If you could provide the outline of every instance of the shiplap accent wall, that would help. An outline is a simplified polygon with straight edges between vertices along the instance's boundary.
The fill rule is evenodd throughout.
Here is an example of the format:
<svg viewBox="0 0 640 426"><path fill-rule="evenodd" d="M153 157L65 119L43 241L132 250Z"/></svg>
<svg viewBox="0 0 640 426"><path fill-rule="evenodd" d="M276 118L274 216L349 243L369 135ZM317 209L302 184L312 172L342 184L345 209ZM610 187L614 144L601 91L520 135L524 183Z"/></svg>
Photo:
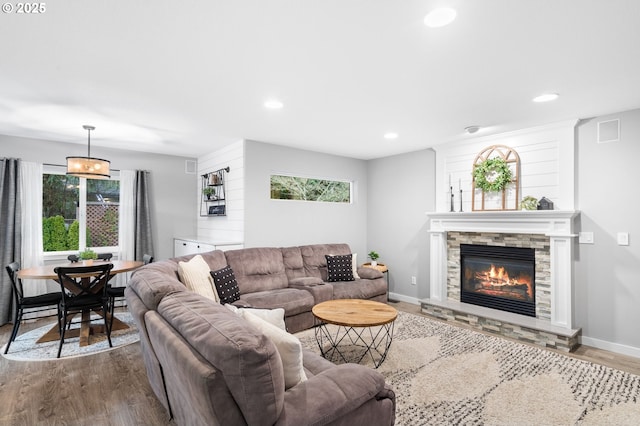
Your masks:
<svg viewBox="0 0 640 426"><path fill-rule="evenodd" d="M229 166L230 170L226 177L226 216L214 217L198 217L197 230L197 235L200 239L219 242L224 241L244 241L244 141L242 140L203 156L198 159L198 175L201 176L206 173L218 170ZM199 179L198 188L198 211L200 211L200 203L202 187L202 179Z"/></svg>
<svg viewBox="0 0 640 426"><path fill-rule="evenodd" d="M463 211L471 212L472 167L475 157L490 145L505 145L515 150L520 158L520 198L529 195L539 199L544 196L552 201L556 210L573 210L575 206L574 172L575 168L575 127L577 120L569 121L488 136L475 138L434 147L436 154L436 207L438 212L446 212L450 211L449 196L449 185L453 186L455 197L454 209L459 212L459 184L463 192Z"/></svg>

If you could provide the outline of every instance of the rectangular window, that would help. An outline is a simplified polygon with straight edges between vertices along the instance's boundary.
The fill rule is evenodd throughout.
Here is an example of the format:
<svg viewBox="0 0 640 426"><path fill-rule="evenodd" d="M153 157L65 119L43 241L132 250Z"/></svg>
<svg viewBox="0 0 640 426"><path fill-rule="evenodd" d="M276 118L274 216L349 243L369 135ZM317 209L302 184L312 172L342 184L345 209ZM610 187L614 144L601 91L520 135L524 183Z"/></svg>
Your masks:
<svg viewBox="0 0 640 426"><path fill-rule="evenodd" d="M270 180L270 189L271 199L279 199L330 202L341 203L350 203L352 196L352 183L347 181L340 181L279 175L271 175Z"/></svg>
<svg viewBox="0 0 640 426"><path fill-rule="evenodd" d="M45 252L77 251L86 248L107 247L118 248L120 183L118 179L102 180L88 179L68 176L61 171L51 169L45 170L43 176L43 247Z"/></svg>

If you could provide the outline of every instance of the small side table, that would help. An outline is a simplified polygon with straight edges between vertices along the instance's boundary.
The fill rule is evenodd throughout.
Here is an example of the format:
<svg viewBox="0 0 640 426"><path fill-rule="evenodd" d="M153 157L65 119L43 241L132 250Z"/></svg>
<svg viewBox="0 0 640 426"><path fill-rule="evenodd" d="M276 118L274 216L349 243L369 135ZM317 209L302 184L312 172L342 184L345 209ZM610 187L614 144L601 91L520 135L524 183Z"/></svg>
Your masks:
<svg viewBox="0 0 640 426"><path fill-rule="evenodd" d="M386 265L379 262L376 266L372 266L369 262L361 265L362 267L366 267L376 269L384 274L387 284L387 301L389 301L388 295L389 293L388 269Z"/></svg>

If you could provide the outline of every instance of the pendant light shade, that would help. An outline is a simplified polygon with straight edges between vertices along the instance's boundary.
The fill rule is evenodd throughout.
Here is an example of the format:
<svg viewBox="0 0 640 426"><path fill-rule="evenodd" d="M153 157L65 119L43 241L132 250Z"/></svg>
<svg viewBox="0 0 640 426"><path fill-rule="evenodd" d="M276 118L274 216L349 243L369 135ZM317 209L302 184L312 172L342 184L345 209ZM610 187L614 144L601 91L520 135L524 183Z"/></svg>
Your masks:
<svg viewBox="0 0 640 426"><path fill-rule="evenodd" d="M97 158L92 158L90 152L90 132L96 128L93 126L85 125L82 127L88 131L88 153L87 157L78 157L74 156L66 157L67 163L67 170L66 174L69 175L91 179L110 179L110 161Z"/></svg>

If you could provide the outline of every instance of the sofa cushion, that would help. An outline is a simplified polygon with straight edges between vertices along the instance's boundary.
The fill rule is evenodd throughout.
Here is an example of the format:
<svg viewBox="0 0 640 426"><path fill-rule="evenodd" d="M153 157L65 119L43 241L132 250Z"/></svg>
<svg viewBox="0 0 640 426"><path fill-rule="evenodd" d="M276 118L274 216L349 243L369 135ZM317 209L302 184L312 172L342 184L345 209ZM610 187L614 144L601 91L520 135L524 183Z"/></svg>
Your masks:
<svg viewBox="0 0 640 426"><path fill-rule="evenodd" d="M327 282L350 281L354 281L352 259L352 254L346 255L325 255L327 266Z"/></svg>
<svg viewBox="0 0 640 426"><path fill-rule="evenodd" d="M210 274L213 279L220 303L224 304L236 302L240 297L237 282L233 270L228 266L216 271L211 271Z"/></svg>
<svg viewBox="0 0 640 426"><path fill-rule="evenodd" d="M189 290L202 295L219 303L219 298L217 292L215 291L210 273L210 267L199 254L187 261L180 261L178 264L178 273L181 280Z"/></svg>
<svg viewBox="0 0 640 426"><path fill-rule="evenodd" d="M301 344L298 338L262 319L253 313L246 311L242 317L255 327L272 341L278 350L283 367L285 387L285 390L307 380L303 366L303 357Z"/></svg>
<svg viewBox="0 0 640 426"><path fill-rule="evenodd" d="M305 275L309 276L317 277L327 282L327 272L325 255L329 254L334 255L341 255L350 254L351 250L347 244L317 244L313 245L299 246L304 263Z"/></svg>
<svg viewBox="0 0 640 426"><path fill-rule="evenodd" d="M369 299L376 296L385 295L387 291L387 284L383 277L375 280L361 279L354 282L340 282L330 283L333 287L333 299Z"/></svg>
<svg viewBox="0 0 640 426"><path fill-rule="evenodd" d="M178 279L175 273L168 274L162 269L162 265L158 265L150 264L153 268L144 267L144 273L134 273L127 286L131 288L138 296L147 309L156 310L158 304L164 296L170 293L178 291L186 292L186 287ZM171 263L166 261L163 263Z"/></svg>
<svg viewBox="0 0 640 426"><path fill-rule="evenodd" d="M283 407L284 393L284 380L280 355L272 342L243 319L234 314L221 305L194 293L182 291L167 295L158 306L158 312L177 332L190 345L217 370L221 372L229 389L249 425L270 425L275 424Z"/></svg>
<svg viewBox="0 0 640 426"><path fill-rule="evenodd" d="M288 284L288 280L284 268L282 253L279 248L247 248L243 249L226 251L225 254L228 265L233 269L241 295L261 291L286 288Z"/></svg>
<svg viewBox="0 0 640 426"><path fill-rule="evenodd" d="M314 304L314 299L311 293L305 290L290 288L267 291L261 291L245 294L241 294L241 301L248 303L251 307L258 308L264 308L271 309L277 307L284 308L286 317L302 313L310 312Z"/></svg>

